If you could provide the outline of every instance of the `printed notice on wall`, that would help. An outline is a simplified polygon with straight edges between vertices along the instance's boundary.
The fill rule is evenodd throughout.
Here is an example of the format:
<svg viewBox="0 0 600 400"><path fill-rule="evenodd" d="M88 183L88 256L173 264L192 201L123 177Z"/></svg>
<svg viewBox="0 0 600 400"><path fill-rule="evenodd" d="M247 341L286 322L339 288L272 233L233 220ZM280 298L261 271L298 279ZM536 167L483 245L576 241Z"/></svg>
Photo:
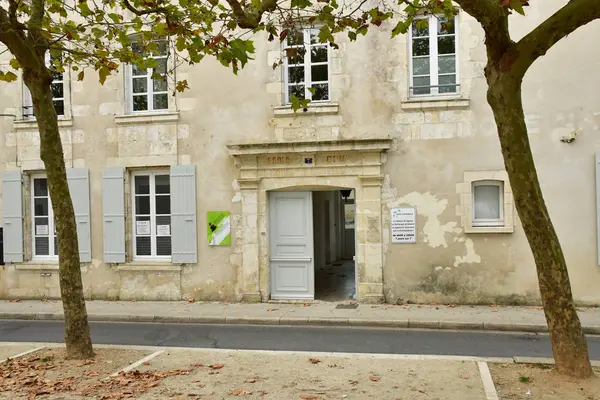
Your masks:
<svg viewBox="0 0 600 400"><path fill-rule="evenodd" d="M391 233L392 243L416 243L416 209L411 207L404 208L395 208L391 210Z"/></svg>
<svg viewBox="0 0 600 400"><path fill-rule="evenodd" d="M157 225L157 236L170 236L170 225Z"/></svg>
<svg viewBox="0 0 600 400"><path fill-rule="evenodd" d="M136 221L136 234L139 235L150 235L151 232L150 227L150 221Z"/></svg>

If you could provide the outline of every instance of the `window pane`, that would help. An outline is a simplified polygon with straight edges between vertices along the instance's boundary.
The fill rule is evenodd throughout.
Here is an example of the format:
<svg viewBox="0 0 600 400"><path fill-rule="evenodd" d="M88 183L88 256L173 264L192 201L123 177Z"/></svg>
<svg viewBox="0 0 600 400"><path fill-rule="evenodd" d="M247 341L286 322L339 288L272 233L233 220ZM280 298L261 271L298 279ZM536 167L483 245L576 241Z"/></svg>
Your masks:
<svg viewBox="0 0 600 400"><path fill-rule="evenodd" d="M322 47L318 46L320 47L312 47L311 52L311 62L326 62L328 58L328 52L327 47Z"/></svg>
<svg viewBox="0 0 600 400"><path fill-rule="evenodd" d="M49 236L50 232L49 231L48 218L35 218L34 221L34 235L37 236Z"/></svg>
<svg viewBox="0 0 600 400"><path fill-rule="evenodd" d="M440 17L438 20L438 34L454 34L455 32L454 18L448 20L444 17Z"/></svg>
<svg viewBox="0 0 600 400"><path fill-rule="evenodd" d="M169 236L171 235L170 228L171 217L169 216L157 216L156 219L156 235L159 236Z"/></svg>
<svg viewBox="0 0 600 400"><path fill-rule="evenodd" d="M430 73L430 58L428 57L420 57L418 58L413 58L413 75L429 75Z"/></svg>
<svg viewBox="0 0 600 400"><path fill-rule="evenodd" d="M48 194L47 179L43 178L45 179L34 179L34 196L47 196Z"/></svg>
<svg viewBox="0 0 600 400"><path fill-rule="evenodd" d="M168 90L168 86L167 81L166 79L153 79L153 91L156 92L164 92Z"/></svg>
<svg viewBox="0 0 600 400"><path fill-rule="evenodd" d="M328 66L326 65L319 65L317 66L312 66L311 69L311 79L313 82L326 81L328 80Z"/></svg>
<svg viewBox="0 0 600 400"><path fill-rule="evenodd" d="M52 76L52 80L55 81L62 81L63 79L63 73L61 72L55 71L51 71Z"/></svg>
<svg viewBox="0 0 600 400"><path fill-rule="evenodd" d="M171 254L171 237L169 236L160 236L156 238L157 252L157 256L170 256Z"/></svg>
<svg viewBox="0 0 600 400"><path fill-rule="evenodd" d="M54 100L53 102L56 114L59 116L63 116L64 114L64 101L62 100Z"/></svg>
<svg viewBox="0 0 600 400"><path fill-rule="evenodd" d="M456 79L456 75L442 75L444 76L439 76L439 93L453 93L457 92ZM443 86L445 85L451 85L449 86Z"/></svg>
<svg viewBox="0 0 600 400"><path fill-rule="evenodd" d="M288 65L303 64L304 64L304 60L305 50L304 48L296 48L286 51L286 53L288 61Z"/></svg>
<svg viewBox="0 0 600 400"><path fill-rule="evenodd" d="M135 176L135 194L149 194L150 192L150 180L149 176Z"/></svg>
<svg viewBox="0 0 600 400"><path fill-rule="evenodd" d="M147 96L146 95L142 95L140 96L133 96L133 110L136 111L146 111L148 108L147 100Z"/></svg>
<svg viewBox="0 0 600 400"><path fill-rule="evenodd" d="M313 44L317 44L321 43L321 42L318 36L319 30L313 29L314 30L310 30L310 43Z"/></svg>
<svg viewBox="0 0 600 400"><path fill-rule="evenodd" d="M454 54L455 52L455 37L453 36L445 36L447 37L442 37L438 38L438 54Z"/></svg>
<svg viewBox="0 0 600 400"><path fill-rule="evenodd" d="M150 196L136 196L135 199L135 206L136 204L135 214L140 215L138 214L149 215L150 213Z"/></svg>
<svg viewBox="0 0 600 400"><path fill-rule="evenodd" d="M422 18L424 19L419 19L413 23L412 28L412 33L413 37L421 37L428 36L429 34L429 23L428 19Z"/></svg>
<svg viewBox="0 0 600 400"><path fill-rule="evenodd" d="M156 42L158 49L158 51L154 52L153 51L153 55L167 55L168 46L166 45L168 44L167 41L163 40Z"/></svg>
<svg viewBox="0 0 600 400"><path fill-rule="evenodd" d="M136 255L139 256L150 256L151 254L151 237L149 236L137 236L136 239Z"/></svg>
<svg viewBox="0 0 600 400"><path fill-rule="evenodd" d="M148 73L147 70L139 68L136 64L132 65L132 75L135 76L147 76Z"/></svg>
<svg viewBox="0 0 600 400"><path fill-rule="evenodd" d="M34 201L34 215L37 216L48 216L48 208L49 210L48 198L35 198Z"/></svg>
<svg viewBox="0 0 600 400"><path fill-rule="evenodd" d="M169 175L158 175L156 176L155 177L155 192L158 194L170 193L170 179Z"/></svg>
<svg viewBox="0 0 600 400"><path fill-rule="evenodd" d="M294 30L289 33L287 37L287 41L288 45L302 45L304 41L303 37L303 33L302 31Z"/></svg>
<svg viewBox="0 0 600 400"><path fill-rule="evenodd" d="M297 83L304 82L304 67L291 67L289 68L288 69L288 82L291 83Z"/></svg>
<svg viewBox="0 0 600 400"><path fill-rule="evenodd" d="M478 185L473 187L474 205L474 219L500 219L500 187L495 185Z"/></svg>
<svg viewBox="0 0 600 400"><path fill-rule="evenodd" d="M133 93L146 93L147 91L147 79L148 78L145 77L141 78L134 78L133 81Z"/></svg>
<svg viewBox="0 0 600 400"><path fill-rule="evenodd" d="M430 94L430 77L428 76L424 76L422 77L417 77L413 78L413 94L418 95L426 94Z"/></svg>
<svg viewBox="0 0 600 400"><path fill-rule="evenodd" d="M412 55L415 56L422 56L429 55L429 39L427 38L425 39L415 39L412 41L413 47Z"/></svg>
<svg viewBox="0 0 600 400"><path fill-rule="evenodd" d="M154 95L154 103L153 107L155 110L168 109L168 94L164 93L166 94L162 94Z"/></svg>
<svg viewBox="0 0 600 400"><path fill-rule="evenodd" d="M61 83L54 83L51 85L51 89L53 98L62 98L64 97L63 84Z"/></svg>
<svg viewBox="0 0 600 400"><path fill-rule="evenodd" d="M313 95L312 93L312 100L329 100L328 85L329 84L316 84L312 86L315 90Z"/></svg>
<svg viewBox="0 0 600 400"><path fill-rule="evenodd" d="M171 213L170 204L170 196L166 195L159 195L161 196L156 196L155 202L156 210L156 214L169 214Z"/></svg>
<svg viewBox="0 0 600 400"><path fill-rule="evenodd" d="M36 237L34 238L35 246L35 255L40 256L46 256L50 255L49 252L49 237Z"/></svg>
<svg viewBox="0 0 600 400"><path fill-rule="evenodd" d="M166 76L167 72L167 59L165 58L159 58L161 59L157 59L157 60L159 64L154 68L153 72L156 73L160 74L162 76Z"/></svg>
<svg viewBox="0 0 600 400"><path fill-rule="evenodd" d="M442 74L450 73L454 73L456 70L456 59L454 55L449 55L451 56L439 56L438 59L438 72Z"/></svg>
<svg viewBox="0 0 600 400"><path fill-rule="evenodd" d="M293 95L299 99L301 100L305 98L305 92L304 85L291 85L293 86L289 86L289 94L291 99L291 95Z"/></svg>

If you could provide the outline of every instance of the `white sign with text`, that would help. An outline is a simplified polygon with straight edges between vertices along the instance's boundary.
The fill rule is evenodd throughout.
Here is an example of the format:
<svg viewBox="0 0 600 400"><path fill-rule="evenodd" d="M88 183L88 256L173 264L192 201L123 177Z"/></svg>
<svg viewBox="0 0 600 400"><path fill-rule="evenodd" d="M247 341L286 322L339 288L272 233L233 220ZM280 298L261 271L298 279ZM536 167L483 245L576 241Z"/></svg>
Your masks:
<svg viewBox="0 0 600 400"><path fill-rule="evenodd" d="M405 207L403 208L397 208L391 209L391 221L390 225L391 233L391 239L392 243L416 243L416 209L412 207Z"/></svg>

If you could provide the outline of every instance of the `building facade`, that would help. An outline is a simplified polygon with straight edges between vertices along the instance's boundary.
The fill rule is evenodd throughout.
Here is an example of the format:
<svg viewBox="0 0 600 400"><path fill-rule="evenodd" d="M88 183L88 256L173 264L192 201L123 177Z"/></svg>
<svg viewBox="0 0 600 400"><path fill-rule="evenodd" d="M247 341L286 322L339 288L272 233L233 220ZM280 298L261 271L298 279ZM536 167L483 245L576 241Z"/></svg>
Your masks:
<svg viewBox="0 0 600 400"><path fill-rule="evenodd" d="M53 90L77 222L85 295L90 299L266 301L270 299L295 300L356 300L363 302L537 303L539 298L534 262L515 209L486 92L484 34L475 20L461 11L451 27L431 18L407 35L390 39L390 29L374 30L354 43L340 36L338 50L313 42L311 28L291 36L283 45L256 36L256 56L237 77L217 62L208 59L192 67L181 65L168 43L156 53L160 71L175 75L165 81L153 79L152 73L125 66L102 86L90 77L79 83L74 72L55 74ZM576 301L587 304L600 303L596 206L596 151L600 151L600 54L591 38L600 36L600 22L594 22L571 34L534 65L524 80L523 97L529 134L545 198L566 255ZM27 90L20 82L0 85L0 133L1 209L5 263L0 272L0 298L60 298L54 224L43 164L39 157L39 137ZM511 16L511 29L517 39L563 5L563 0L533 2L527 17ZM308 108L294 113L288 104L291 95L313 99ZM190 89L174 95L173 80L187 79ZM306 50L286 54L286 47ZM283 57L283 65L272 68Z"/></svg>

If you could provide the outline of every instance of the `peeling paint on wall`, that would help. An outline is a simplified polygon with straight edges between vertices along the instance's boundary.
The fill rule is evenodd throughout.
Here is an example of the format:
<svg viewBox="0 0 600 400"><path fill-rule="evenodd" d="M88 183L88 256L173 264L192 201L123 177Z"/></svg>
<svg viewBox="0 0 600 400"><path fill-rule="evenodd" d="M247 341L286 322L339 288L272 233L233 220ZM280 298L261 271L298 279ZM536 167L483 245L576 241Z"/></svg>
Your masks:
<svg viewBox="0 0 600 400"><path fill-rule="evenodd" d="M475 252L473 240L469 238L465 239L466 254L463 256L455 256L454 267L458 267L463 264L474 263L481 263L481 257Z"/></svg>
<svg viewBox="0 0 600 400"><path fill-rule="evenodd" d="M397 207L403 204L408 204L416 208L418 215L425 217L426 219L423 229L424 240L429 246L434 248L442 246L446 249L448 246L445 235L448 233L453 233L458 234L462 232L461 228L457 227L457 223L453 221L443 224L439 221L439 217L447 207L448 203L447 199L438 200L435 196L428 192L424 193L413 192L392 203L387 204L389 208Z"/></svg>

